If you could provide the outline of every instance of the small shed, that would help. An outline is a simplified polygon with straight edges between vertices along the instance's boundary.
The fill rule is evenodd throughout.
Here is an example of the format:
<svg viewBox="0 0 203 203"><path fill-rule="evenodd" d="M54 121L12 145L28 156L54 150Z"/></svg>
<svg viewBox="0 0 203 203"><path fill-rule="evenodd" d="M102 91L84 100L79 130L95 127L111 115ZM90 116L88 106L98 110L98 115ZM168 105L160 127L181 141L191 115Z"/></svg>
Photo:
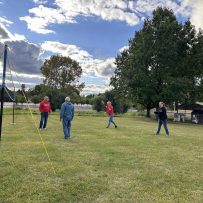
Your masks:
<svg viewBox="0 0 203 203"><path fill-rule="evenodd" d="M188 110L192 111L191 114L191 122L197 124L203 124L203 103L194 103L196 104L185 105L181 105L177 106L177 112L178 114L178 110Z"/></svg>

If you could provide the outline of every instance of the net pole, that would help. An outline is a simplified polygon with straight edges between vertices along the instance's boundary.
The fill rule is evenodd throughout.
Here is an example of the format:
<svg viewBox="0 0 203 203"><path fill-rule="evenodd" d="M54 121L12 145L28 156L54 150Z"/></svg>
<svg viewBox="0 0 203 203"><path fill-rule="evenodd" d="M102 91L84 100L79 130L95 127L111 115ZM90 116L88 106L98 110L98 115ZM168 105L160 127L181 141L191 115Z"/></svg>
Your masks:
<svg viewBox="0 0 203 203"><path fill-rule="evenodd" d="M2 83L1 92L1 104L0 119L0 143L1 141L2 131L2 127L3 111L4 102L5 88L5 83L6 73L7 57L7 51L8 47L6 44L4 47L4 56L3 71Z"/></svg>

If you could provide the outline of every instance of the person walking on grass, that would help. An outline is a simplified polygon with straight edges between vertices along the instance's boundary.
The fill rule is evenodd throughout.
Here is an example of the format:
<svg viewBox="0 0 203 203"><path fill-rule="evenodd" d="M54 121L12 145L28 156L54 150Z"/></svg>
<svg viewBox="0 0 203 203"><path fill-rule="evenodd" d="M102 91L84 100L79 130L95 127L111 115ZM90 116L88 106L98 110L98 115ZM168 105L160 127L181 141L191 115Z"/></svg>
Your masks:
<svg viewBox="0 0 203 203"><path fill-rule="evenodd" d="M159 102L159 107L158 112L156 112L158 115L158 126L157 133L155 134L159 135L161 128L162 124L163 124L166 134L166 136L169 136L169 131L167 125L167 114L166 110L165 105L163 102Z"/></svg>
<svg viewBox="0 0 203 203"><path fill-rule="evenodd" d="M109 120L106 128L109 128L112 122L116 129L117 127L117 126L115 122L113 120L114 114L114 110L112 105L110 101L108 101L106 105L104 102L103 100L102 103L104 105L106 112L107 115L109 115Z"/></svg>
<svg viewBox="0 0 203 203"><path fill-rule="evenodd" d="M48 118L48 116L51 111L51 105L49 101L49 97L47 96L45 96L43 101L40 102L39 109L41 113L40 127L39 125L40 130L43 129L47 130L46 129Z"/></svg>
<svg viewBox="0 0 203 203"><path fill-rule="evenodd" d="M74 107L72 103L70 101L70 97L66 97L65 100L66 101L62 104L60 112L60 121L62 121L64 136L65 139L70 139L70 135L71 123L74 117Z"/></svg>

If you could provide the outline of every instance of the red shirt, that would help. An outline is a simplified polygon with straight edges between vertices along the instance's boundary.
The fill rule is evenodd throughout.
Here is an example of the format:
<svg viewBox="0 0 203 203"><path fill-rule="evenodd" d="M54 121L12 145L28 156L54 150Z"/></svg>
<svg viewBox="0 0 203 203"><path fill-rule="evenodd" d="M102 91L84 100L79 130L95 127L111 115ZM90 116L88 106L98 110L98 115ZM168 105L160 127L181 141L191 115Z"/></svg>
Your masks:
<svg viewBox="0 0 203 203"><path fill-rule="evenodd" d="M106 113L109 115L113 115L114 111L113 110L113 106L111 105L107 105L105 107L106 109Z"/></svg>
<svg viewBox="0 0 203 203"><path fill-rule="evenodd" d="M51 107L50 102L49 102L45 100L44 100L40 102L39 108L40 112L50 112L51 111Z"/></svg>

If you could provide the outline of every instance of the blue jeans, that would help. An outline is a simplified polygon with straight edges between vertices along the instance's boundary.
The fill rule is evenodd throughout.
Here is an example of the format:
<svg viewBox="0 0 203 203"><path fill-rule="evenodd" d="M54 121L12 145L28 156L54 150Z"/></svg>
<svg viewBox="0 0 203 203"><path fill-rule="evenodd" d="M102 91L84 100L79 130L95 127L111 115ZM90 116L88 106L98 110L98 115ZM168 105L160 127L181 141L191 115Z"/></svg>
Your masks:
<svg viewBox="0 0 203 203"><path fill-rule="evenodd" d="M65 139L69 139L70 137L70 132L71 124L71 120L63 119L63 127L64 137Z"/></svg>
<svg viewBox="0 0 203 203"><path fill-rule="evenodd" d="M48 118L48 114L50 113L47 112L41 112L41 117L40 124L40 128L46 128Z"/></svg>
<svg viewBox="0 0 203 203"><path fill-rule="evenodd" d="M168 134L169 136L169 131L167 127L167 119L163 120L160 120L159 118L158 123L158 127L157 134L159 134L161 129L162 123L163 125L167 136Z"/></svg>
<svg viewBox="0 0 203 203"><path fill-rule="evenodd" d="M113 120L113 115L111 115L110 114L108 123L107 128L109 128L111 123L115 124L113 125L116 126L115 122Z"/></svg>

